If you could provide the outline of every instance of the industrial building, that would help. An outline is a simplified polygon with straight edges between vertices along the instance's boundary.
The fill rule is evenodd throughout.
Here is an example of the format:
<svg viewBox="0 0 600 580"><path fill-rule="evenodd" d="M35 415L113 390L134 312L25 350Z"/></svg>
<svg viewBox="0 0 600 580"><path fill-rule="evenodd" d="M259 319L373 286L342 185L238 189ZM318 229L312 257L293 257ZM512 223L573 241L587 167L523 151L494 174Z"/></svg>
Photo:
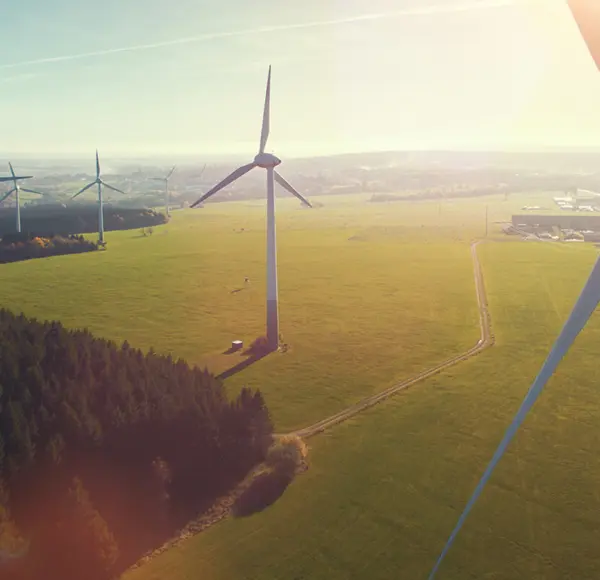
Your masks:
<svg viewBox="0 0 600 580"><path fill-rule="evenodd" d="M600 215L581 214L571 215L566 214L556 215L530 214L518 214L512 216L512 225L515 227L521 227L525 226L528 231L530 228L539 231L549 231L555 227L564 230L570 230L581 231L588 230L600 232Z"/></svg>

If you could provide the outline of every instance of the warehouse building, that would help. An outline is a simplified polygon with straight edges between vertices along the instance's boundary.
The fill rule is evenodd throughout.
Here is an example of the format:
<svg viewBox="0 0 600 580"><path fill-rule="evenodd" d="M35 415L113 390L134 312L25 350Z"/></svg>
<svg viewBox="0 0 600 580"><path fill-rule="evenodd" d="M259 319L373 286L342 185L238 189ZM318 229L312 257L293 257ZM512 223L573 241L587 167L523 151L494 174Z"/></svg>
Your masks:
<svg viewBox="0 0 600 580"><path fill-rule="evenodd" d="M512 216L512 226L530 229L538 231L549 231L556 227L560 229L569 229L579 231L589 230L597 232L600 232L600 215L579 214L571 215L562 214L558 215L524 214L517 214Z"/></svg>

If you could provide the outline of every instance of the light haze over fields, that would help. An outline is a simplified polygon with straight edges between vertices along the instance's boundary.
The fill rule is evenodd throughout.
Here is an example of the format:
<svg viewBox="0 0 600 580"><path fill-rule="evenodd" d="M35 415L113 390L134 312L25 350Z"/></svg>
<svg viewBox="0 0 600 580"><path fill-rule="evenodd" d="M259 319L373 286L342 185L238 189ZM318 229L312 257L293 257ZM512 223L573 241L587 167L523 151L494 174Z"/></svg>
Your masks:
<svg viewBox="0 0 600 580"><path fill-rule="evenodd" d="M17 154L88 153L98 146L104 155L256 153L267 66L273 64L271 144L278 156L325 155L350 151L433 148L488 149L559 147L600 147L600 78L564 0L305 0L296 3L261 0L102 0L21 0L2 4L0 18L13 24L3 28L3 50L0 56L0 103L4 140L1 149Z"/></svg>

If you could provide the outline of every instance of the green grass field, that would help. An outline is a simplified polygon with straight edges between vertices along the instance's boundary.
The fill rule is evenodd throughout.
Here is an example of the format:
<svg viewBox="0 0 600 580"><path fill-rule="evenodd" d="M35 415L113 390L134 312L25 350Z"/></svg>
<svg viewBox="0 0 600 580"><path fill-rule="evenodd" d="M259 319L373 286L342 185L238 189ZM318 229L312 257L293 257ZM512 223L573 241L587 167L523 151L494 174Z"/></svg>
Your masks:
<svg viewBox="0 0 600 580"><path fill-rule="evenodd" d="M211 580L256 579L425 578L458 516L572 306L594 258L593 249L560 247L547 244L498 243L485 245L481 251L497 340L496 346L476 358L410 390L323 435L311 439L311 470L297 479L277 503L260 514L244 519L229 519L126 575L126 580L191 579L200 575ZM439 579L493 578L498 579L532 579L595 578L600 576L600 558L596 549L600 535L600 463L597 458L600 412L595 371L600 335L600 320L596 317L578 340L510 448L440 571Z"/></svg>
<svg viewBox="0 0 600 580"><path fill-rule="evenodd" d="M512 242L485 244L480 250L498 344L483 354L405 392L311 441L311 466L271 508L249 518L225 521L125 576L126 580L183 579L425 578L454 523L574 302L594 258L593 247ZM282 334L292 349L266 358L227 381L235 390L243 384L263 389L279 430L303 426L473 345L478 336L476 305L468 242L484 234L485 205L492 223L548 197L542 194L414 205L363 203L367 196L325 197L323 209L299 210L296 200L283 199L277 209ZM6 307L44 318L58 318L68 326L86 326L99 335L178 356L220 370L231 364L222 353L232 338L254 339L264 328L265 266L264 203L208 204L204 210L175 212L172 222L145 239L135 231L108 233L109 251L0 266L1 300ZM594 453L600 438L594 373L600 326L595 319L577 342L517 438L451 552L438 578L551 579L600 577L600 558L594 554L600 534L600 469ZM233 294L248 274L252 287ZM491 237L505 241L492 226Z"/></svg>
<svg viewBox="0 0 600 580"><path fill-rule="evenodd" d="M483 232L484 206L461 203L411 205L366 203L366 195L326 198L323 209L302 210L295 199L282 198L278 206L278 243L281 331L291 350L264 358L227 381L234 391L243 385L260 388L265 394L278 430L291 429L311 423L471 346L478 339L477 318L471 260L467 242ZM156 228L153 237L142 237L138 231L109 232L106 237L110 248L105 252L6 265L0 269L1 304L40 318L58 319L70 327L86 326L97 335L173 355L220 372L240 362L240 355L222 355L233 339L242 338L247 344L265 331L265 205L259 202L208 204L205 209L175 212L170 225ZM250 287L231 293L244 285L244 276L250 276Z"/></svg>

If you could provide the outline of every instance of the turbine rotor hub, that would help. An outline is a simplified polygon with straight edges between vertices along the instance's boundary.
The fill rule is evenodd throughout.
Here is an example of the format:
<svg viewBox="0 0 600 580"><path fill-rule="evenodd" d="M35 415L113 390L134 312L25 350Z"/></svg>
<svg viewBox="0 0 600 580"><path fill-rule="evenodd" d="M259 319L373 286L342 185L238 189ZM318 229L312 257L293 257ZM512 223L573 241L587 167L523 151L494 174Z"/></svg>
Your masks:
<svg viewBox="0 0 600 580"><path fill-rule="evenodd" d="M262 168L273 168L280 164L281 160L275 156L269 153L260 153L255 156L254 163L258 166Z"/></svg>

